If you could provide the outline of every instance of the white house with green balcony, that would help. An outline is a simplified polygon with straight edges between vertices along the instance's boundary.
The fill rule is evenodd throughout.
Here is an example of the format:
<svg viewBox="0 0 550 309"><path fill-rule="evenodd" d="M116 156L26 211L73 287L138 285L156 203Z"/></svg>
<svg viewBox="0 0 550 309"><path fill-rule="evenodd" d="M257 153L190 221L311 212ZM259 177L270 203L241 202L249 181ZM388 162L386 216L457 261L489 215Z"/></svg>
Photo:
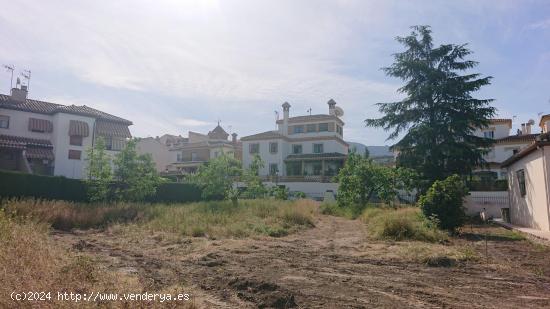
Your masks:
<svg viewBox="0 0 550 309"><path fill-rule="evenodd" d="M283 109L283 118L276 121L278 129L247 136L241 138L243 145L243 166L248 167L252 162L255 155L259 155L264 163L264 167L260 171L260 175L268 180L281 183L294 182L292 183L305 182L331 183L332 179L343 165L347 157L349 145L343 139L344 122L340 118L343 114L342 108L336 107L336 102L331 99L328 103L328 114L320 114L290 117L290 104L286 102L282 105ZM293 186L289 186L292 191Z"/></svg>

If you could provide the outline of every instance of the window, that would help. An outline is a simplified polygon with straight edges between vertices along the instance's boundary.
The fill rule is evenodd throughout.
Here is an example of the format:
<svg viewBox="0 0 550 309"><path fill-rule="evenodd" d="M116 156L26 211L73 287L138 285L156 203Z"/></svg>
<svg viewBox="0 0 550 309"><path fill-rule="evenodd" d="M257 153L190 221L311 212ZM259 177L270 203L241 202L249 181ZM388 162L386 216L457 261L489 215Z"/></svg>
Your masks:
<svg viewBox="0 0 550 309"><path fill-rule="evenodd" d="M181 153L177 153L177 162L182 162L183 160L183 154Z"/></svg>
<svg viewBox="0 0 550 309"><path fill-rule="evenodd" d="M336 128L337 133L342 136L343 136L343 128L341 126L337 125Z"/></svg>
<svg viewBox="0 0 550 309"><path fill-rule="evenodd" d="M270 153L275 154L278 152L278 143L276 142L271 142L269 145Z"/></svg>
<svg viewBox="0 0 550 309"><path fill-rule="evenodd" d="M300 133L304 133L304 126L302 125L297 125L293 126L293 133L295 134Z"/></svg>
<svg viewBox="0 0 550 309"><path fill-rule="evenodd" d="M9 127L9 121L10 117L9 116L1 115L0 116L0 128L8 129Z"/></svg>
<svg viewBox="0 0 550 309"><path fill-rule="evenodd" d="M318 154L323 153L323 144L313 144L313 153L314 153Z"/></svg>
<svg viewBox="0 0 550 309"><path fill-rule="evenodd" d="M488 138L493 139L494 137L494 131L485 131L483 132L484 134L484 138Z"/></svg>
<svg viewBox="0 0 550 309"><path fill-rule="evenodd" d="M260 147L259 143L254 143L249 145L249 153L252 154L258 154L260 149Z"/></svg>
<svg viewBox="0 0 550 309"><path fill-rule="evenodd" d="M73 160L81 160L81 151L79 150L69 150L68 155L68 159Z"/></svg>
<svg viewBox="0 0 550 309"><path fill-rule="evenodd" d="M271 163L269 166L269 171L270 175L277 175L279 171L278 168L278 164L276 163Z"/></svg>
<svg viewBox="0 0 550 309"><path fill-rule="evenodd" d="M191 155L191 161L197 161L198 156L196 152L192 152Z"/></svg>
<svg viewBox="0 0 550 309"><path fill-rule="evenodd" d="M83 137L81 136L70 136L70 145L77 146L82 146L83 142Z"/></svg>
<svg viewBox="0 0 550 309"><path fill-rule="evenodd" d="M319 132L327 132L328 130L328 123L320 123L319 126Z"/></svg>
<svg viewBox="0 0 550 309"><path fill-rule="evenodd" d="M295 144L297 145L292 145L292 153L295 154L301 154L302 152L302 145L300 144Z"/></svg>
<svg viewBox="0 0 550 309"><path fill-rule="evenodd" d="M306 130L309 134L309 132L316 132L317 130L317 125L315 124L309 124L306 126Z"/></svg>
<svg viewBox="0 0 550 309"><path fill-rule="evenodd" d="M524 197L526 194L526 186L525 177L525 173L523 169L516 171L516 173L518 181L519 188L521 196Z"/></svg>

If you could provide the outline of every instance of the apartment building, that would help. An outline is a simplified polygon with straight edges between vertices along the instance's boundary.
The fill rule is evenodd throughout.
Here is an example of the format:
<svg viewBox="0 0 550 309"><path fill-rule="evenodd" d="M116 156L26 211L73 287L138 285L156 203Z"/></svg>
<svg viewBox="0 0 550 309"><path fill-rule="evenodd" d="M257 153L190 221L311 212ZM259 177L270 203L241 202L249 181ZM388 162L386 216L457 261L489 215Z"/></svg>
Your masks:
<svg viewBox="0 0 550 309"><path fill-rule="evenodd" d="M174 176L179 177L188 174L196 172L199 166L214 158L223 154L241 160L242 158L242 144L237 138L237 133L231 134L231 139L229 139L229 134L218 124L214 129L205 134L189 131L187 137L166 134L160 137L152 138L144 138L139 140L137 146L138 152L151 154L156 165L158 171L167 176Z"/></svg>
<svg viewBox="0 0 550 309"><path fill-rule="evenodd" d="M531 132L535 121L530 121L522 124L520 129L514 134L511 134L512 126L512 119L491 119L489 125L482 129L478 129L474 134L475 136L493 139L494 143L489 152L484 157L485 165L475 170L474 174L483 177L502 179L506 179L507 175L506 169L501 167L502 163L509 158L518 153L523 149L532 144L540 133Z"/></svg>
<svg viewBox="0 0 550 309"><path fill-rule="evenodd" d="M290 117L290 105L287 101L282 105L283 111L283 119L276 120L277 130L263 132L241 138L243 145L243 165L246 167L250 165L255 155L259 155L264 162L264 166L260 171L260 176L264 176L272 179L276 177L278 181L299 181L330 182L333 177L343 165L348 153L348 143L344 141L343 134L344 123L340 118L343 114L342 108L336 107L336 102L331 99L328 103L328 114L306 115Z"/></svg>
<svg viewBox="0 0 550 309"><path fill-rule="evenodd" d="M86 158L86 149L93 146L95 139L100 136L105 139L109 155L113 155L123 148L127 138L131 137L129 129L131 121L97 110L87 106L64 105L36 100L27 98L28 92L27 86L18 84L12 89L10 95L0 94L0 169L47 175L57 175L72 178L85 178Z"/></svg>

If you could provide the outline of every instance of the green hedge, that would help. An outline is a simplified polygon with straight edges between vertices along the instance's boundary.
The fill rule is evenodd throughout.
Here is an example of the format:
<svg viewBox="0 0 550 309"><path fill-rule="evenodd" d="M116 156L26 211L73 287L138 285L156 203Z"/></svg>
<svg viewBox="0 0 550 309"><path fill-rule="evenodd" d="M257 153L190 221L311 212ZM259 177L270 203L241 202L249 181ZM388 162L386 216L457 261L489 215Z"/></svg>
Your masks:
<svg viewBox="0 0 550 309"><path fill-rule="evenodd" d="M167 182L169 183L163 183L158 187L155 195L147 199L150 202L175 203L191 202L200 201L201 199L202 190L198 186L191 184L183 183Z"/></svg>
<svg viewBox="0 0 550 309"><path fill-rule="evenodd" d="M27 197L56 200L64 200L78 202L88 202L86 182L78 179L72 179L59 176L46 176L15 172L0 171L0 198ZM155 195L147 198L146 202L181 203L199 201L202 193L201 189L191 184L167 182L169 183L163 183L158 187Z"/></svg>
<svg viewBox="0 0 550 309"><path fill-rule="evenodd" d="M0 171L0 198L23 197L31 197L45 199L68 200L68 201L81 202L87 201L87 192L85 183L81 180L73 179L57 176L46 176L23 173L15 172Z"/></svg>

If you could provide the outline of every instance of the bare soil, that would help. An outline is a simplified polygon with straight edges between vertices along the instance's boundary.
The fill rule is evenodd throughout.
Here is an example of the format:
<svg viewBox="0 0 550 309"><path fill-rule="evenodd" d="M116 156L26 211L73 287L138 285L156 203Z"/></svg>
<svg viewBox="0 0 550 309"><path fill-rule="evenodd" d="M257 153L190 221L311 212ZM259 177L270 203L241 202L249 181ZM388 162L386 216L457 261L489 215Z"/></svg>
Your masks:
<svg viewBox="0 0 550 309"><path fill-rule="evenodd" d="M152 292L179 284L189 288L197 306L211 308L397 308L408 307L441 308L550 308L550 251L546 246L534 244L526 240L511 240L504 237L490 236L487 241L489 259L485 260L485 232L494 233L502 228L466 227L464 235L452 239L446 246L471 246L482 258L472 261L431 266L409 259L406 254L395 254L407 244L370 240L362 222L329 216L320 216L313 228L281 238L264 237L244 239L176 238L160 234L133 237L114 231L77 231L70 233L55 232L53 236L68 248L91 256L101 265L110 271L137 277L147 291Z"/></svg>

